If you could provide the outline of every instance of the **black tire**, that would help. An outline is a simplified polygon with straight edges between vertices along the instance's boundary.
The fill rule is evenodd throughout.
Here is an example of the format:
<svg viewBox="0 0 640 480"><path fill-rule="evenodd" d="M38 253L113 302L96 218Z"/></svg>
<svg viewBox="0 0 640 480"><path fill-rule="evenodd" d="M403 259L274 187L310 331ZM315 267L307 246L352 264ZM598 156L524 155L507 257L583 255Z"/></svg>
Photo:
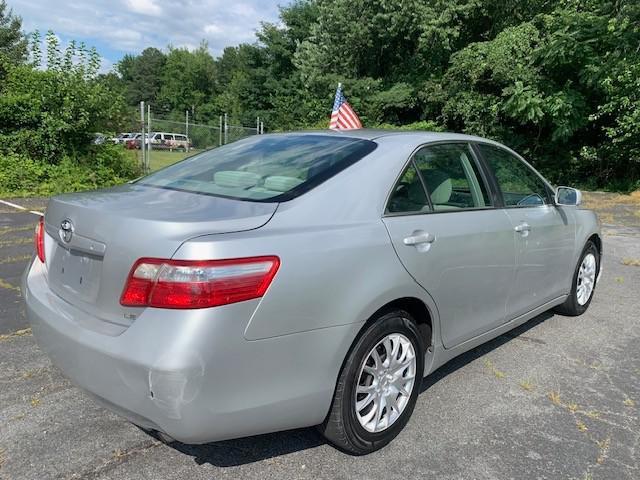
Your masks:
<svg viewBox="0 0 640 480"><path fill-rule="evenodd" d="M578 316L583 314L588 308L591 302L596 287L598 274L600 269L600 257L599 252L596 246L592 241L588 241L585 246L580 256L573 275L571 291L564 303L555 308L555 311L563 315L572 316ZM596 268L594 285L588 300L582 305L578 302L577 287L577 281L580 267L585 257L590 254L593 254L596 261Z"/></svg>
<svg viewBox="0 0 640 480"><path fill-rule="evenodd" d="M339 376L330 410L324 422L318 428L327 440L344 452L355 455L362 455L370 453L383 447L396 437L407 423L413 411L419 392L423 375L425 346L420 333L411 315L400 309L385 314L374 320L359 337L346 359ZM385 430L374 433L367 431L358 420L354 401L356 388L361 368L370 353L383 338L392 333L400 333L410 340L416 355L415 381L408 400L399 417Z"/></svg>

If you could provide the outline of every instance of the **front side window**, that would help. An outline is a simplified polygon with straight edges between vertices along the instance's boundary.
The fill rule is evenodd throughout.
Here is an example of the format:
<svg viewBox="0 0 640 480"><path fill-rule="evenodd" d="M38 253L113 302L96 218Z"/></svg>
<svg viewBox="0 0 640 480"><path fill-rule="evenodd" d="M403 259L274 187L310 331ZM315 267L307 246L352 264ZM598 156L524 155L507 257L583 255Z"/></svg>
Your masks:
<svg viewBox="0 0 640 480"><path fill-rule="evenodd" d="M376 148L375 142L355 138L306 134L292 134L275 136L256 136L207 151L199 154L140 179L137 183L162 188L255 201L285 201L300 195L366 156Z"/></svg>
<svg viewBox="0 0 640 480"><path fill-rule="evenodd" d="M502 193L505 206L510 207L523 207L544 205L550 203L545 183L532 169L518 158L506 150L492 145L484 144L477 144L483 157L493 172Z"/></svg>
<svg viewBox="0 0 640 480"><path fill-rule="evenodd" d="M432 204L434 211L440 211L476 208L483 208L491 205L485 185L467 144L441 144L423 147L415 155L414 160L421 174Z"/></svg>

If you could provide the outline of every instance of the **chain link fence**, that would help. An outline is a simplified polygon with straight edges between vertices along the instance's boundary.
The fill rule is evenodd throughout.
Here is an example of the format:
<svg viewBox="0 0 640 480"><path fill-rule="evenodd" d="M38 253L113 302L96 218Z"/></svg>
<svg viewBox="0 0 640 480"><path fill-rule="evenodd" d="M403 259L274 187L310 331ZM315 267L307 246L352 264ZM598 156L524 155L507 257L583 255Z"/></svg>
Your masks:
<svg viewBox="0 0 640 480"><path fill-rule="evenodd" d="M137 131L118 137L115 141L122 144L124 148L134 151L140 164L145 172L154 171L177 162L196 153L239 140L248 136L264 133L264 124L257 117L255 126L248 126L234 125L229 122L226 114L220 116L217 120L204 123L197 123L190 120L188 111L183 120L169 119L152 113L150 106L141 102L139 119L137 123Z"/></svg>

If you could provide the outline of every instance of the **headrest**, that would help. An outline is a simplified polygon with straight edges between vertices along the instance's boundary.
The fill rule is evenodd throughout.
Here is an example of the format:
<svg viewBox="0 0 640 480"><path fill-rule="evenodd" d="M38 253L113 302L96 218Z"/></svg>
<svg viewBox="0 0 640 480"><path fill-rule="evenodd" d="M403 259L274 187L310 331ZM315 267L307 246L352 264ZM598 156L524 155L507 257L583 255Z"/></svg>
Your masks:
<svg viewBox="0 0 640 480"><path fill-rule="evenodd" d="M424 173L424 179L433 204L446 204L450 199L452 192L452 181L448 174L439 170L429 170Z"/></svg>
<svg viewBox="0 0 640 480"><path fill-rule="evenodd" d="M282 192L286 192L294 188L303 182L303 180L294 177L284 176L270 176L265 179L264 186L265 189L275 191Z"/></svg>
<svg viewBox="0 0 640 480"><path fill-rule="evenodd" d="M214 174L214 182L217 186L236 188L249 188L257 185L261 177L257 173L238 171L219 171Z"/></svg>

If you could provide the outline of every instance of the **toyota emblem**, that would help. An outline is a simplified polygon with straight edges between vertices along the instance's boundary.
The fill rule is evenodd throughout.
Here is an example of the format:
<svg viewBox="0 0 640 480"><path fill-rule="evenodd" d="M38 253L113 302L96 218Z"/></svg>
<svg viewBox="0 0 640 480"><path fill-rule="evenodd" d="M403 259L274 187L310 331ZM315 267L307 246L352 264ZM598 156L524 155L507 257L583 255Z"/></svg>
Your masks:
<svg viewBox="0 0 640 480"><path fill-rule="evenodd" d="M73 223L68 219L64 219L61 223L59 233L60 239L65 243L69 243L71 240L73 235L74 229Z"/></svg>

